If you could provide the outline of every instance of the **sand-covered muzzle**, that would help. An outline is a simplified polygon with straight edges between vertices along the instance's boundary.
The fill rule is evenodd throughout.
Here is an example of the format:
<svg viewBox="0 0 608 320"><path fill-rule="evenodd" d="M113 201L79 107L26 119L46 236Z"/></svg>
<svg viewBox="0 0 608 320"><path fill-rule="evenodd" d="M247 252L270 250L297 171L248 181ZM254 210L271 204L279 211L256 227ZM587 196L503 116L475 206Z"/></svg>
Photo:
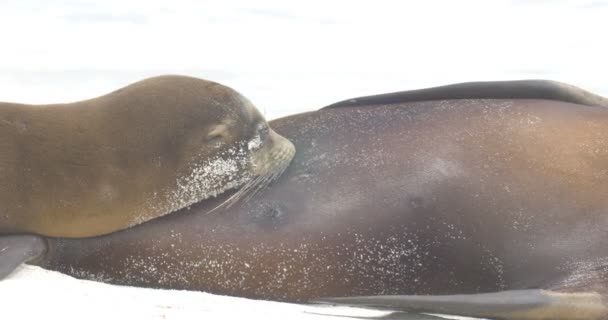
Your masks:
<svg viewBox="0 0 608 320"><path fill-rule="evenodd" d="M215 197L231 189L239 188L241 189L217 207L229 207L241 199L250 197L279 177L286 169L295 155L295 147L290 141L270 129L266 139L261 139L258 134L248 141L241 141L232 146L227 148L212 158L205 158L199 162L191 164L187 174L177 179L175 188L173 188L163 196L168 201L158 201L158 194L152 195L150 199L150 205L153 206L159 203L168 203L167 207L163 209L167 214L209 198ZM149 219L143 213L137 221L133 221L133 226ZM161 208L155 207L152 211L156 211Z"/></svg>
<svg viewBox="0 0 608 320"><path fill-rule="evenodd" d="M247 145L251 156L250 169L252 176L242 187L238 192L222 203L219 207L229 207L238 201L243 198L248 199L277 179L288 167L295 155L296 151L295 146L289 140L278 134L270 128L268 136L265 140L261 140L259 136L254 137Z"/></svg>

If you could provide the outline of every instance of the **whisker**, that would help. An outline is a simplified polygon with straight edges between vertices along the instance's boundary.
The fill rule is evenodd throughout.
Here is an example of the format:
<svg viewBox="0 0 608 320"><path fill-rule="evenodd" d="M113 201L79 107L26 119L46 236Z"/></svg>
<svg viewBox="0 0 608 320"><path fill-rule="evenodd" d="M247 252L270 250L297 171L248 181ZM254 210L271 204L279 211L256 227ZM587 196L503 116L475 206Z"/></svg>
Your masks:
<svg viewBox="0 0 608 320"><path fill-rule="evenodd" d="M208 214L214 212L214 211L223 207L228 207L239 200L244 194L248 192L248 191L252 186L256 184L256 182L259 178L260 177L256 177L247 182L246 184L241 187L241 189L227 199L225 200L217 206L206 213Z"/></svg>
<svg viewBox="0 0 608 320"><path fill-rule="evenodd" d="M264 174L253 178L243 185L240 190L209 211L208 210L207 214L211 213L220 208L229 208L233 205L242 200L246 202L253 198L257 194L270 185L274 181L279 178L284 171L288 168L290 161L283 161L289 153L284 150L282 150L277 153L273 157L276 162L281 164Z"/></svg>

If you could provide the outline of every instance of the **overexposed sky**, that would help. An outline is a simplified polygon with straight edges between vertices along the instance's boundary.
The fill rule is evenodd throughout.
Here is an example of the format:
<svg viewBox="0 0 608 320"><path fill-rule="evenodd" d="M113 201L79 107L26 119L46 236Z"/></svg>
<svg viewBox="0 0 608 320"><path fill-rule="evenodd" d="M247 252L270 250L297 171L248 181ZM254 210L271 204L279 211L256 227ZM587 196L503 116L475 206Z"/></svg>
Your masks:
<svg viewBox="0 0 608 320"><path fill-rule="evenodd" d="M64 102L94 97L149 76L167 73L187 74L220 82L234 88L247 96L270 118L313 109L350 97L466 81L532 78L547 78L571 83L607 96L608 52L608 1L591 0L511 1L474 0L364 1L225 1L174 0L170 1L82 0L3 0L0 4L0 101L36 103Z"/></svg>

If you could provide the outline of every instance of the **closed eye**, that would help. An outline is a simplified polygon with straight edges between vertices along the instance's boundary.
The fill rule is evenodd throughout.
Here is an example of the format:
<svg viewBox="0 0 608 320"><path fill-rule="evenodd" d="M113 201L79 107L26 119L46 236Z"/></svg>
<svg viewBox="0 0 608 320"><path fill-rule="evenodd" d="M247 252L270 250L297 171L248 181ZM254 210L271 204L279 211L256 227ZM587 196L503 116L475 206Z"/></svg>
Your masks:
<svg viewBox="0 0 608 320"><path fill-rule="evenodd" d="M227 126L223 124L219 124L214 127L207 133L206 140L207 142L215 145L219 145L222 144L227 141L229 137L227 136L228 132L227 130L228 130Z"/></svg>

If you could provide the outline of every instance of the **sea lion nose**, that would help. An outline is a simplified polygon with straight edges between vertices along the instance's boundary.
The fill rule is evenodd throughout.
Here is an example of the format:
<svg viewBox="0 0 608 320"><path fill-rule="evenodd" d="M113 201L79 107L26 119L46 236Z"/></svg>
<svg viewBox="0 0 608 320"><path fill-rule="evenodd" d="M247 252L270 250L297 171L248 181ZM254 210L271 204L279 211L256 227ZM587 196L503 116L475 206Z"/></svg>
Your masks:
<svg viewBox="0 0 608 320"><path fill-rule="evenodd" d="M282 149L286 154L289 158L288 163L292 160L295 155L296 149L293 143L289 140L275 132L274 130L270 129L269 136L269 137L271 141L274 146L280 146Z"/></svg>
<svg viewBox="0 0 608 320"><path fill-rule="evenodd" d="M253 158L252 164L256 175L266 175L270 173L282 173L288 166L295 155L295 146L287 139L270 129L268 139L264 142L265 146L256 151L252 158Z"/></svg>

